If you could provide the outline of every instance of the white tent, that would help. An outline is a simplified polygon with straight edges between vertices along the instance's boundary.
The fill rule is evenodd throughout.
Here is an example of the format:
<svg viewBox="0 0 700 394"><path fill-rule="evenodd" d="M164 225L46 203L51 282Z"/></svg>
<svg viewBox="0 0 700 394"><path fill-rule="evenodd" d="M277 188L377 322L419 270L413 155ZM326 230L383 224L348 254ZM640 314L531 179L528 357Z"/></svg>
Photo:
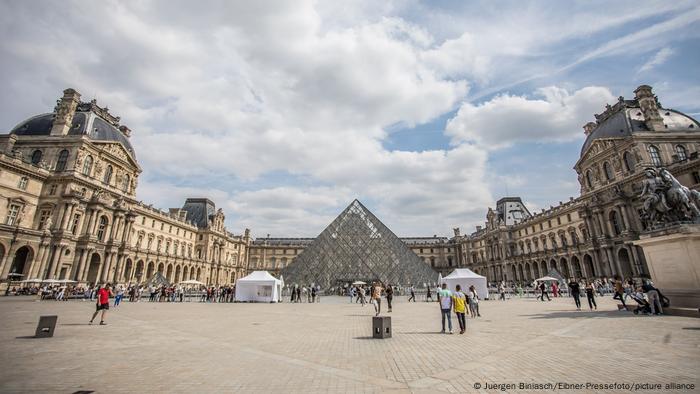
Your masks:
<svg viewBox="0 0 700 394"><path fill-rule="evenodd" d="M236 285L235 293L236 301L243 302L279 302L281 294L282 282L274 277L266 271L255 271L246 277L240 278L236 281Z"/></svg>
<svg viewBox="0 0 700 394"><path fill-rule="evenodd" d="M459 269L455 269L452 273L441 279L440 284L445 283L450 290L455 291L456 285L459 284L465 293L468 291L469 287L473 285L480 299L488 299L489 295L486 277L477 274L466 268Z"/></svg>

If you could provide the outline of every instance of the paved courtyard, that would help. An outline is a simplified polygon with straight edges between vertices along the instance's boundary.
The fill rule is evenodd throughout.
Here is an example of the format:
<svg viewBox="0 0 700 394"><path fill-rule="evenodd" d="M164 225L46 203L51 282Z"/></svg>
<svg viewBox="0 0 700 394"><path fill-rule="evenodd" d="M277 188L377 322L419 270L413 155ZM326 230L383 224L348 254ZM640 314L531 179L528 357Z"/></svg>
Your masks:
<svg viewBox="0 0 700 394"><path fill-rule="evenodd" d="M384 340L370 339L372 307L347 303L347 298L328 297L320 304L275 304L126 303L109 313L107 326L86 325L95 306L88 302L38 302L22 297L1 297L0 302L0 355L0 392L74 392L78 391L113 392L265 392L290 393L337 392L476 392L475 384L482 384L482 392L501 392L497 389L483 390L485 383L621 383L700 384L700 319L673 317L645 317L617 311L610 297L599 299L599 312L575 311L569 298L543 303L530 299L482 302L482 319L468 319L468 332L463 335L439 335L439 311L436 303L407 303L400 297L392 314L393 338ZM40 314L58 314L55 338L31 339ZM555 391L589 392L594 389L560 390ZM660 389L645 392L682 392ZM620 392L614 389L595 392Z"/></svg>

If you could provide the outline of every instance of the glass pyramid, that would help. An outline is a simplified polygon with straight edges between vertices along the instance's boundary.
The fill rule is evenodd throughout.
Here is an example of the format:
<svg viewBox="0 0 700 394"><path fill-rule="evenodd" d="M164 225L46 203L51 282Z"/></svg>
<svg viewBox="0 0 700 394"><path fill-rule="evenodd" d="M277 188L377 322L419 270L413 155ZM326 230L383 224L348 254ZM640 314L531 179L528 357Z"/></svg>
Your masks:
<svg viewBox="0 0 700 394"><path fill-rule="evenodd" d="M340 287L358 280L369 283L379 279L386 284L405 286L411 284L417 286L436 281L439 275L418 257L415 253L363 205L358 200L354 200L294 261L281 272L286 284L308 285L313 284L325 289Z"/></svg>

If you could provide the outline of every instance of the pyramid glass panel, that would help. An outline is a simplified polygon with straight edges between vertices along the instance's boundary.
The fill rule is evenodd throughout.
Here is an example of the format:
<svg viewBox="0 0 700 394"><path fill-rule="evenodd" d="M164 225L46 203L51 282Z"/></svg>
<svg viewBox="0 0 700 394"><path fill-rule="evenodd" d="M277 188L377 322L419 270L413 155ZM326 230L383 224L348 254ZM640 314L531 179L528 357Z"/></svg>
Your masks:
<svg viewBox="0 0 700 394"><path fill-rule="evenodd" d="M369 282L376 280L395 285L412 285L420 286L424 283L436 282L438 274L424 262L402 241L364 206L358 200L354 200L289 266L282 270L282 274L287 284L307 285L312 283L326 289L337 287L359 280Z"/></svg>

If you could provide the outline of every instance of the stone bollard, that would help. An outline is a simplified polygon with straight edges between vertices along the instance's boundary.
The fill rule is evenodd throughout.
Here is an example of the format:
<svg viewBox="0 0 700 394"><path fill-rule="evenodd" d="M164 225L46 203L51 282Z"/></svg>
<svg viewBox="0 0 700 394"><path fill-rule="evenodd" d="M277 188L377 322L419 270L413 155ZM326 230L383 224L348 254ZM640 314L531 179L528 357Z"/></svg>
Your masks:
<svg viewBox="0 0 700 394"><path fill-rule="evenodd" d="M38 324L36 330L35 337L40 338L53 337L54 332L57 320L57 316L53 315L48 316L41 316Z"/></svg>
<svg viewBox="0 0 700 394"><path fill-rule="evenodd" d="M383 339L392 337L391 328L391 317L387 316L380 316L378 317L373 317L373 338L378 338Z"/></svg>

